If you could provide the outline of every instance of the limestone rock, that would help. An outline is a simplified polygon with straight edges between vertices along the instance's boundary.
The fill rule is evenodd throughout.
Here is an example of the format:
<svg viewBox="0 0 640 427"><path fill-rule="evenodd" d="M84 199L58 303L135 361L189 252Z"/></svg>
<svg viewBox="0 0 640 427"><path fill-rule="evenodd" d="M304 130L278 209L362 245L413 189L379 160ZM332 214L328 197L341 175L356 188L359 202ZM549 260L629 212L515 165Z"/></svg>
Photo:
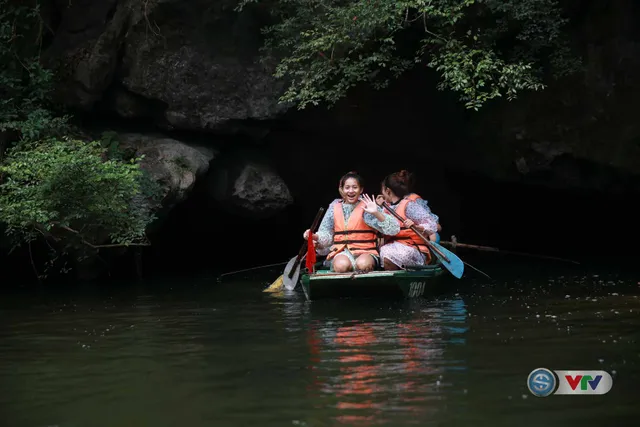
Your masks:
<svg viewBox="0 0 640 427"><path fill-rule="evenodd" d="M209 175L208 181L209 195L227 211L250 218L263 218L273 216L294 202L292 194L284 181L268 163L255 159L250 156L235 155L225 159L219 163L214 163L213 169Z"/></svg>
<svg viewBox="0 0 640 427"><path fill-rule="evenodd" d="M209 169L209 163L216 155L215 150L207 147L195 147L177 140L157 135L129 134L120 134L119 139L121 148L135 150L136 154L146 156L140 164L161 186L163 194L162 205L165 211L184 200L193 188L198 178L206 174Z"/></svg>
<svg viewBox="0 0 640 427"><path fill-rule="evenodd" d="M113 80L118 64L120 52L129 27L132 10L128 1L120 0L81 0L73 2L57 1L56 5L61 18L52 43L43 56L43 63L56 71L57 83L55 93L57 100L70 107L86 110L91 110L100 99Z"/></svg>
<svg viewBox="0 0 640 427"><path fill-rule="evenodd" d="M258 50L261 45L259 19L249 11L239 13L233 10L236 3L229 0L213 2L206 0L197 0L189 2L167 0L160 2L156 1L144 11L144 16L137 17L126 38L120 82L131 92L149 99L163 102L166 106L163 119L169 128L178 129L212 130L236 120L272 118L286 108L276 103L281 88L272 76L273 68L260 63Z"/></svg>

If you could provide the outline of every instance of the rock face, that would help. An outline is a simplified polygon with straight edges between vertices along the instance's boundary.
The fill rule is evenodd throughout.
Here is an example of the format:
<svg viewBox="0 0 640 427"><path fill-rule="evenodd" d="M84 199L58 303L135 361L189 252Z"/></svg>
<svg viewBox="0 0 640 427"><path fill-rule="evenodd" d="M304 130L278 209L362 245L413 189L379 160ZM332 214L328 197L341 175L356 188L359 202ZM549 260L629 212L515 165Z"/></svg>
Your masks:
<svg viewBox="0 0 640 427"><path fill-rule="evenodd" d="M527 94L513 103L499 103L474 117L473 127L479 142L474 162L486 172L502 179L507 173L516 171L524 177L538 173L555 176L556 186L566 182L567 187L608 191L617 186L616 181L625 181L624 175L637 175L640 170L640 124L635 118L635 104L640 94L640 45L637 41L640 35L635 24L640 14L636 3L630 1L608 2L587 1L575 4L580 11L571 18L580 42L584 69L578 74L550 84L543 92ZM576 163L591 162L590 172ZM589 175L599 177L590 180Z"/></svg>
<svg viewBox="0 0 640 427"><path fill-rule="evenodd" d="M196 179L208 173L210 161L216 156L215 150L205 147L195 147L176 140L157 135L127 134L121 134L118 138L120 142L120 147L125 150L134 150L137 156L145 155L141 165L161 187L163 208L167 210L185 199L196 183Z"/></svg>
<svg viewBox="0 0 640 427"><path fill-rule="evenodd" d="M240 174L235 180L233 184L231 196L237 206L250 212L254 212L260 215L267 215L276 212L292 203L293 199L286 185L278 175L271 169L263 165L249 163L244 165Z"/></svg>
<svg viewBox="0 0 640 427"><path fill-rule="evenodd" d="M61 18L51 46L43 53L43 62L55 71L58 81L55 94L58 101L74 108L87 111L92 108L112 82L119 62L119 53L130 24L132 12L128 2L116 0L81 0L70 2L63 0L52 0Z"/></svg>
<svg viewBox="0 0 640 427"><path fill-rule="evenodd" d="M44 55L45 62L58 71L57 98L66 105L87 111L94 111L99 107L131 120L145 118L164 129L215 132L245 132L261 138L266 134L264 120L278 118L288 107L277 103L283 85L273 78L274 65L259 62L260 30L267 22L265 7L250 7L239 13L233 10L238 0L73 0L48 0L59 16L53 41ZM636 2L630 2L563 1L570 9L574 35L585 66L583 72L564 81L553 83L541 93L523 94L517 102L497 102L466 118L462 110L443 106L418 89L417 79L425 80L424 73L406 85L404 90L374 105L358 94L329 113L317 111L295 116L302 133L342 124L359 137L363 128L384 127L404 142L423 138L425 127L432 127L419 107L429 98L432 110L446 110L456 128L467 121L467 137L456 139L433 138L421 146L414 156L437 157L439 162L482 173L501 180L539 180L541 184L604 190L623 187L620 176L640 171L640 126L635 117L635 103L640 95L640 48L636 23L640 14ZM406 112L414 118L402 124L387 117L414 98L416 108ZM367 143L377 149L387 145L378 134L372 131ZM237 190L236 200L257 201L244 190ZM596 168L596 179L589 179L590 169ZM272 202L264 204L266 212L271 210ZM273 206L288 202L285 196ZM357 112L351 105L362 104ZM593 166L579 166L582 161ZM398 137L403 130L408 135Z"/></svg>
<svg viewBox="0 0 640 427"><path fill-rule="evenodd" d="M294 202L293 198L286 184L269 164L251 155L238 153L223 159L219 162L214 162L212 173L209 175L208 182L209 193L213 199L229 212L251 218L264 218L272 216Z"/></svg>
<svg viewBox="0 0 640 427"><path fill-rule="evenodd" d="M175 0L79 0L74 2L58 1L62 17L55 39L45 56L46 63L59 70L58 98L67 105L89 111L101 99L123 117L153 117L157 123L172 129L219 130L240 120L272 118L287 108L276 102L282 87L272 78L273 66L260 64L259 57L261 18L249 11L240 13L233 10L237 3L232 0L215 1L197 0L186 2Z"/></svg>
<svg viewBox="0 0 640 427"><path fill-rule="evenodd" d="M256 11L235 12L236 0L196 0L188 2L171 0L49 0L47 18L53 24L57 10L59 17L53 41L43 56L45 64L54 69L58 79L55 95L58 101L74 109L88 112L107 109L126 119L151 119L156 126L169 130L184 130L234 132L239 128L259 138L263 127L245 124L275 117L287 109L277 102L283 86L272 78L274 64L263 64L259 59L259 49L262 44L260 29L265 22ZM143 166L163 188L162 213L185 199L199 177L205 176L217 151L212 146L196 148L182 142L159 135L120 134L120 146L145 156ZM260 163L243 164L241 173L233 175L231 193L217 192L220 201L232 197L232 205L248 215L270 215L293 201L287 187L273 170Z"/></svg>
<svg viewBox="0 0 640 427"><path fill-rule="evenodd" d="M280 87L271 76L272 70L259 63L257 53L261 43L255 19L248 13L239 14L233 10L236 2L199 0L188 2L166 0L158 3L131 27L125 41L123 61L119 81L129 92L154 100L161 101L167 106L163 117L171 128L204 130L217 129L232 120L261 119L270 118L284 110L276 102Z"/></svg>

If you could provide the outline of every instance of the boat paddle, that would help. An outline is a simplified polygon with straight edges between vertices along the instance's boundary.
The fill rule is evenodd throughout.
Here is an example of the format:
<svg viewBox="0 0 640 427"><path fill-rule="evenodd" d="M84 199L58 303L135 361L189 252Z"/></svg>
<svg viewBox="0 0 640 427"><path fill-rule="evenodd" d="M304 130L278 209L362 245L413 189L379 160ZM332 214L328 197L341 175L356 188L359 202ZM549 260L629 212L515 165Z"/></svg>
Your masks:
<svg viewBox="0 0 640 427"><path fill-rule="evenodd" d="M438 259L452 275L458 279L462 277L464 270L464 264L462 260L454 254L438 244L434 242L432 242L420 232L418 230L414 225L409 228L416 233L435 254ZM383 202L382 206L397 219L403 224L406 220L398 214L385 202Z"/></svg>
<svg viewBox="0 0 640 427"><path fill-rule="evenodd" d="M578 261L562 258L543 255L511 251L502 250L498 248L486 246L467 244L458 242L456 236L452 236L450 241L441 241L440 244L442 245L449 246L455 249L457 247L473 249L477 250L508 254L537 258L544 259L554 260L558 261L567 262L579 265L580 264Z"/></svg>
<svg viewBox="0 0 640 427"><path fill-rule="evenodd" d="M305 241L300 250L297 256L293 257L287 264L282 275L275 280L264 292L271 292L283 286L288 290L294 290L299 280L301 260L307 252L309 246L309 242ZM318 212L310 229L309 238L310 240L319 226L325 209L321 207Z"/></svg>

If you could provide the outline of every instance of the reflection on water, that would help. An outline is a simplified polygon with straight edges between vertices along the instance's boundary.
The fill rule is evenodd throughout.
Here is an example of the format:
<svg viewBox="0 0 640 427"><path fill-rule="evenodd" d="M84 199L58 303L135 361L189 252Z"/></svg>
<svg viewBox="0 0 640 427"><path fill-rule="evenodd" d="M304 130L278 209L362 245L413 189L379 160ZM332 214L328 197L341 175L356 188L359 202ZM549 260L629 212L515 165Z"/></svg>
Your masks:
<svg viewBox="0 0 640 427"><path fill-rule="evenodd" d="M312 367L314 374L313 386L310 390L310 397L324 403L327 399L338 412L334 419L342 424L374 425L389 421L388 416L400 412L417 416L416 421L438 411L438 402L445 394L440 392L449 385L445 379L448 371L465 368L463 361L452 358L453 362L446 363L445 351L455 352L452 346L464 344L466 312L464 302L460 298L427 305L424 300L408 301L405 305L409 313L402 320L386 317L375 318L369 321L354 321L350 320L329 322L315 321L311 323L308 332Z"/></svg>
<svg viewBox="0 0 640 427"><path fill-rule="evenodd" d="M640 287L637 279L608 275L535 277L494 283L461 281L441 300L394 301L345 299L308 302L299 294L270 295L261 292L280 273L219 284L213 280L82 288L65 293L53 290L1 295L0 306L0 414L3 427L102 427L319 426L376 425L390 426L561 427L597 424L619 427L637 425L640 372ZM526 389L526 376L540 366L552 369L604 369L612 373L615 385L606 396L534 398Z"/></svg>

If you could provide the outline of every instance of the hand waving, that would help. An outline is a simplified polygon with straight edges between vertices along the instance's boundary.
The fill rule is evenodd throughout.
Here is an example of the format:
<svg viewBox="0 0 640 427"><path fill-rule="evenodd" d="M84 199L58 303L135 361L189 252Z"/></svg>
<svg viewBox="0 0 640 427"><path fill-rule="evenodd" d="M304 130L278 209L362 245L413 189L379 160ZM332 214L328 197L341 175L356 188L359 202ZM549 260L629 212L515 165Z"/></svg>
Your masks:
<svg viewBox="0 0 640 427"><path fill-rule="evenodd" d="M378 212L378 206L371 196L364 194L362 196L362 200L365 204L364 211L373 214L377 212Z"/></svg>

